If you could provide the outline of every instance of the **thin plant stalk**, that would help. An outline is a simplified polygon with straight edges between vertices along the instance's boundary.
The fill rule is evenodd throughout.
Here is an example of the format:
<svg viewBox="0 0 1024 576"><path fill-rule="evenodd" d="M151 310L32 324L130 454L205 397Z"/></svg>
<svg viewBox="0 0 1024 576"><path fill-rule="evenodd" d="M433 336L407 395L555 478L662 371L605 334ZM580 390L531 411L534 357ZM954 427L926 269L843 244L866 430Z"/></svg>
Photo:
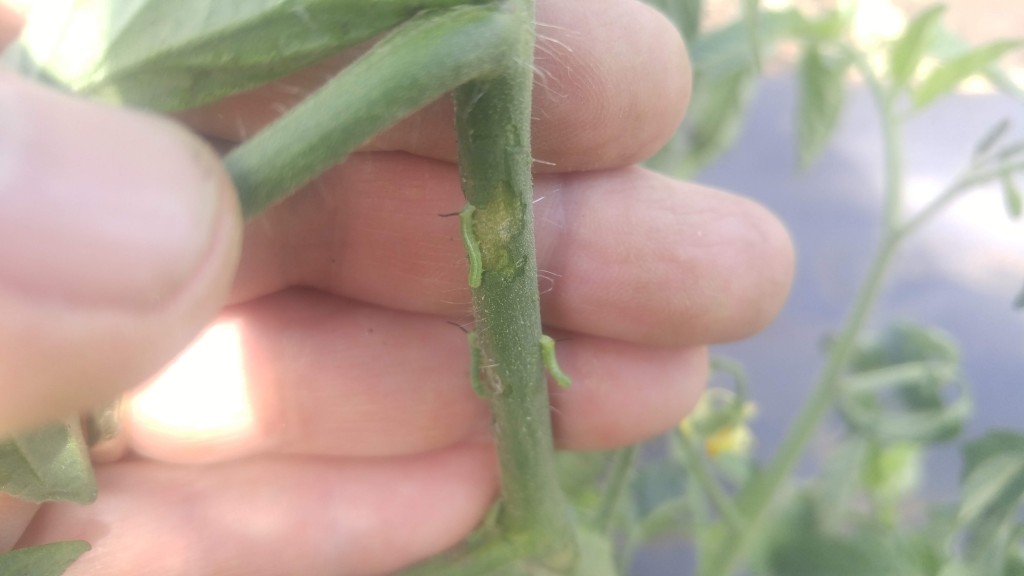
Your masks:
<svg viewBox="0 0 1024 576"><path fill-rule="evenodd" d="M834 404L843 375L861 332L879 295L889 268L899 248L907 237L965 191L995 180L1005 173L1024 169L1023 162L1007 162L995 167L971 167L931 203L912 217L906 218L901 214L903 194L903 162L900 120L895 113L895 100L862 54L852 48L846 51L864 80L878 110L882 127L885 180L882 236L850 314L829 354L812 394L787 434L778 453L767 467L765 473L748 492L740 495L741 509L748 523L736 539L711 551L709 564L701 567L700 574L704 576L727 576L735 569L754 542L761 536L767 514L784 481L790 477L813 434Z"/></svg>
<svg viewBox="0 0 1024 576"><path fill-rule="evenodd" d="M475 80L457 89L454 94L461 175L465 195L472 208L472 233L479 250L479 286L473 288L474 330L482 367L480 376L490 404L501 472L501 513L497 521L504 535L535 551L543 547L541 562L551 568L568 568L575 560L575 540L568 510L558 479L550 417L550 408L540 344L542 337L532 212L532 155L530 143L534 11L532 0L507 1L506 9L512 11L518 25L516 46L505 55L503 68L498 75Z"/></svg>
<svg viewBox="0 0 1024 576"><path fill-rule="evenodd" d="M575 528L558 479L547 385L541 353L541 325L532 211L532 155L530 143L534 10L532 0L509 0L503 7L514 19L516 44L505 55L498 73L476 79L454 90L460 171L467 203L463 234L471 259L470 285L472 289L475 323L470 345L476 347L479 387L490 404L501 475L501 502L492 527L485 526L478 538L452 554L406 572L410 574L469 574L484 568L481 561L492 556L497 563L507 562L509 546L518 560L558 573L571 573L577 558ZM493 563L485 573L498 573Z"/></svg>
<svg viewBox="0 0 1024 576"><path fill-rule="evenodd" d="M615 517L621 506L622 500L629 487L629 481L632 476L633 467L638 453L638 445L633 445L619 450L613 459L608 484L603 493L603 497L598 507L595 523L598 530L605 533L610 532L614 524Z"/></svg>
<svg viewBox="0 0 1024 576"><path fill-rule="evenodd" d="M684 431L676 431L674 444L697 484L717 510L723 522L732 534L740 534L745 530L746 522L736 505L719 482L691 435Z"/></svg>
<svg viewBox="0 0 1024 576"><path fill-rule="evenodd" d="M761 535L767 514L786 479L790 477L811 438L835 402L840 382L862 330L875 304L900 240L898 220L902 193L902 147L899 125L892 111L892 101L887 97L877 76L859 54L853 54L855 64L862 73L875 101L883 126L883 152L886 174L883 236L875 252L850 314L829 354L825 365L810 396L785 437L779 451L767 467L764 474L749 491L740 495L740 508L748 524L736 537L712 550L707 564L702 566L699 572L702 576L728 576Z"/></svg>
<svg viewBox="0 0 1024 576"><path fill-rule="evenodd" d="M237 189L244 216L253 217L344 158L375 134L469 80L493 73L516 40L509 16L492 6L468 6L417 17L397 29L282 117L228 154L224 160Z"/></svg>

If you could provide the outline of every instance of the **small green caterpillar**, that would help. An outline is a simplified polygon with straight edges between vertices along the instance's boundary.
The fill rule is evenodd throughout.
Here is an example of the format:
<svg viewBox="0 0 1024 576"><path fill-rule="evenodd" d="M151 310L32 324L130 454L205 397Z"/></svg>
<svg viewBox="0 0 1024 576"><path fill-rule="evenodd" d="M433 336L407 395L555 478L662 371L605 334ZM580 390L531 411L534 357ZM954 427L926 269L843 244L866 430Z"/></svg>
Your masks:
<svg viewBox="0 0 1024 576"><path fill-rule="evenodd" d="M547 335L542 335L540 339L540 343L542 358L545 367L557 384L562 387L568 387L572 384L569 376L562 371L558 364L555 352L555 343L554 339Z"/></svg>
<svg viewBox="0 0 1024 576"><path fill-rule="evenodd" d="M475 206L469 204L459 213L461 234L467 254L469 263L469 286L472 288L477 288L481 285L483 270L481 250L473 232L473 216L476 210Z"/></svg>

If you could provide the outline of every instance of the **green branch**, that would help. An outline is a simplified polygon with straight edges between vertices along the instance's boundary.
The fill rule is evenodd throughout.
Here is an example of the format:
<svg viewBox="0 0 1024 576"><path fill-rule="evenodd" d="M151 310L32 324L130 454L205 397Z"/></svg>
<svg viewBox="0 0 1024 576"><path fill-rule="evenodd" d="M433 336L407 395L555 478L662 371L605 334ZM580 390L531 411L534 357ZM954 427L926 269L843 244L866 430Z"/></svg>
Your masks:
<svg viewBox="0 0 1024 576"><path fill-rule="evenodd" d="M526 548L526 554L550 568L566 570L575 562L575 535L558 479L550 420L550 408L541 352L542 339L532 212L532 157L530 139L534 14L531 0L511 0L502 5L515 21L510 35L517 41L502 57L502 73L470 82L454 91L460 164L464 192L472 211L471 235L479 251L480 274L474 278L473 298L477 340L482 359L484 385L491 407L502 480L502 512L497 522L505 537Z"/></svg>
<svg viewBox="0 0 1024 576"><path fill-rule="evenodd" d="M1005 163L989 167L977 167L969 170L955 181L897 231L901 238L907 236L915 231L940 212L950 203L966 192L989 183L998 179L1007 173L1013 173L1024 170L1024 160L1019 160L1015 162Z"/></svg>
<svg viewBox="0 0 1024 576"><path fill-rule="evenodd" d="M556 573L571 574L577 562L576 537L573 521L558 480L544 363L532 211L531 101L533 77L534 10L532 0L508 0L500 4L509 43L502 43L499 68L454 90L460 169L467 206L461 213L461 233L471 260L469 283L472 290L475 322L473 344L478 355L479 386L490 404L501 475L501 503L494 525L451 553L408 571L408 575L494 573L513 555L517 562L508 570L523 574L527 566L539 566Z"/></svg>
<svg viewBox="0 0 1024 576"><path fill-rule="evenodd" d="M510 14L495 6L466 6L440 12L430 12L413 19L382 40L364 55L282 117L231 152L224 160L237 188L245 217L251 217L278 201L340 161L373 136L460 85L493 72L516 44L519 33Z"/></svg>
<svg viewBox="0 0 1024 576"><path fill-rule="evenodd" d="M698 485L718 511L726 527L735 535L741 534L744 530L747 523L733 501L720 484L711 470L707 461L689 433L680 430L675 433L677 441L673 443Z"/></svg>
<svg viewBox="0 0 1024 576"><path fill-rule="evenodd" d="M740 498L740 509L748 524L739 535L713 550L706 565L702 565L699 573L703 576L728 576L764 531L767 514L784 481L790 477L807 445L836 400L840 383L859 336L877 299L890 264L901 240L899 223L902 194L902 145L898 123L893 112L893 104L877 76L860 53L850 50L854 64L863 75L874 100L883 125L883 154L886 174L884 196L885 200L883 237L873 257L852 309L830 351L825 365L810 396L787 433L779 450L764 472Z"/></svg>
<svg viewBox="0 0 1024 576"><path fill-rule="evenodd" d="M622 500L629 486L629 482L638 451L638 445L633 445L621 449L617 452L612 464L612 470L595 518L596 529L604 533L609 533L613 527L616 513L620 510Z"/></svg>

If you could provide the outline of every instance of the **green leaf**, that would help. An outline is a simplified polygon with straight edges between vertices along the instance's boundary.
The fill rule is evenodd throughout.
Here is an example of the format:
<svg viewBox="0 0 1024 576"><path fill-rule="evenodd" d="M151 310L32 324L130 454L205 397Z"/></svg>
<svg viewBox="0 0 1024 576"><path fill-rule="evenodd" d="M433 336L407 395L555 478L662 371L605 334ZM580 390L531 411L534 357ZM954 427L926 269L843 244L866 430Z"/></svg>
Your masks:
<svg viewBox="0 0 1024 576"><path fill-rule="evenodd" d="M852 11L835 9L828 11L819 17L814 19L804 18L799 27L794 30L795 38L805 44L828 44L842 41L847 34L847 30L853 15Z"/></svg>
<svg viewBox="0 0 1024 576"><path fill-rule="evenodd" d="M703 0L645 0L646 3L657 8L673 22L688 45L693 43L700 36L703 13Z"/></svg>
<svg viewBox="0 0 1024 576"><path fill-rule="evenodd" d="M962 430L972 411L972 403L966 383L959 376L959 361L955 343L944 332L908 325L896 325L875 341L858 349L851 361L850 374L841 385L839 403L840 412L855 433L884 444L895 442L916 442L927 443L949 440Z"/></svg>
<svg viewBox="0 0 1024 576"><path fill-rule="evenodd" d="M819 44L811 44L806 47L799 66L798 134L799 162L802 167L808 167L824 148L835 128L845 99L845 74L850 63L844 58L838 58L824 53Z"/></svg>
<svg viewBox="0 0 1024 576"><path fill-rule="evenodd" d="M972 576L1005 575L1007 565L1017 554L1017 541L1022 529L1019 519L1020 507L1024 500L1024 435L1016 431L996 430L966 446L964 452L963 495L957 515L957 523L963 533L961 554L951 559L941 572L942 576Z"/></svg>
<svg viewBox="0 0 1024 576"><path fill-rule="evenodd" d="M996 62L1006 54L1021 47L1024 42L1013 40L995 42L974 48L943 63L921 82L913 92L913 101L915 106L919 108L923 107L937 98L952 91L963 81L976 74L985 72L988 67Z"/></svg>
<svg viewBox="0 0 1024 576"><path fill-rule="evenodd" d="M902 323L891 326L880 336L864 345L859 346L851 362L851 374L917 361L929 361L949 363L959 363L958 345L949 334L936 328Z"/></svg>
<svg viewBox="0 0 1024 576"><path fill-rule="evenodd" d="M760 73L762 64L760 32L760 18L761 12L759 8L760 0L743 0L742 5L742 15L747 32L748 39L748 43L754 68Z"/></svg>
<svg viewBox="0 0 1024 576"><path fill-rule="evenodd" d="M823 503L817 507L821 524L826 529L836 529L844 525L850 514L855 508L862 478L862 470L868 457L869 443L863 439L855 436L847 436L836 446L829 451L829 457L824 459L822 473L817 484L816 495Z"/></svg>
<svg viewBox="0 0 1024 576"><path fill-rule="evenodd" d="M972 155L976 159L986 156L993 148L1003 140L1011 125L1009 118L1004 118L987 132L976 145Z"/></svg>
<svg viewBox="0 0 1024 576"><path fill-rule="evenodd" d="M921 445L915 442L895 442L887 445L872 445L862 475L865 487L876 497L891 501L910 493L920 485L923 460Z"/></svg>
<svg viewBox="0 0 1024 576"><path fill-rule="evenodd" d="M577 452L558 452L556 456L560 483L567 496L574 506L581 509L593 509L597 507L601 494L601 485L600 481L606 473L610 459L610 453L598 452Z"/></svg>
<svg viewBox="0 0 1024 576"><path fill-rule="evenodd" d="M902 36L895 43L892 47L889 54L889 65L893 88L897 90L905 86L911 81L928 44L933 37L946 9L945 5L934 5L919 13L908 25Z"/></svg>
<svg viewBox="0 0 1024 576"><path fill-rule="evenodd" d="M768 543L767 560L771 573L775 576L821 576L825 575L864 576L894 575L911 576L915 574L905 559L898 541L879 527L854 528L842 533L828 531L822 528L817 510L808 496L800 496L793 501L785 512L776 521L771 528L772 539Z"/></svg>
<svg viewBox="0 0 1024 576"><path fill-rule="evenodd" d="M1024 152L1024 141L1016 141L1005 146L996 152L996 156L1003 161L1008 161L1016 157Z"/></svg>
<svg viewBox="0 0 1024 576"><path fill-rule="evenodd" d="M614 548L611 540L608 536L591 529L584 525L578 531L579 560L576 564L574 573L578 576L618 576L614 553Z"/></svg>
<svg viewBox="0 0 1024 576"><path fill-rule="evenodd" d="M1013 455L1000 455L988 459L977 467L964 484L964 498L961 504L959 520L967 526L965 558L969 565L978 567L980 574L993 570L1001 570L1005 563L1007 546L1017 524L1016 518L1024 495L1024 453Z"/></svg>
<svg viewBox="0 0 1024 576"><path fill-rule="evenodd" d="M464 0L252 0L237 3L212 0L75 0L52 3L53 9L34 11L19 41L5 57L25 74L45 77L73 91L108 101L164 110L193 107L278 78L396 26L424 9L449 7L468 3Z"/></svg>
<svg viewBox="0 0 1024 576"><path fill-rule="evenodd" d="M964 467L961 480L965 481L985 460L1001 455L1024 455L1024 434L1015 430L991 430L984 436L972 442L964 447L963 455L964 459Z"/></svg>
<svg viewBox="0 0 1024 576"><path fill-rule="evenodd" d="M738 136L746 108L750 101L756 77L756 73L752 67L746 67L729 76L701 76L696 79L687 122L683 127L687 138L687 153L684 163L684 171L691 173L709 164L731 146Z"/></svg>
<svg viewBox="0 0 1024 576"><path fill-rule="evenodd" d="M20 549L5 553L0 555L0 575L7 576L59 576L65 572L69 566L90 549L89 544L83 541L67 541Z"/></svg>
<svg viewBox="0 0 1024 576"><path fill-rule="evenodd" d="M696 520L690 499L681 497L671 501L667 501L644 517L637 520L630 528L633 540L640 545L654 540L667 538L682 539L693 538L696 527L700 525L703 530L703 525Z"/></svg>
<svg viewBox="0 0 1024 576"><path fill-rule="evenodd" d="M744 22L740 21L700 36L699 40L692 45L690 55L695 75L720 76L731 76L741 70L755 69L749 44L749 29ZM794 36L807 22L797 10L787 10L780 12L762 12L758 18L758 33L761 54L767 54L781 38Z"/></svg>
<svg viewBox="0 0 1024 576"><path fill-rule="evenodd" d="M654 512L667 503L675 501L682 497L689 483L688 474L682 463L670 458L662 458L641 464L638 468L630 487L633 504L638 516L642 518Z"/></svg>
<svg viewBox="0 0 1024 576"><path fill-rule="evenodd" d="M913 563L921 574L930 575L937 575L949 558L949 545L956 533L956 510L954 506L944 503L930 506L927 512L927 516L919 528L907 536L908 560Z"/></svg>
<svg viewBox="0 0 1024 576"><path fill-rule="evenodd" d="M970 44L963 38L946 27L939 27L932 42L926 49L928 54L940 59L948 59L958 56L971 48ZM989 65L983 72L985 78L1002 93L1014 99L1024 101L1024 89L1012 78L1006 72L995 65Z"/></svg>
<svg viewBox="0 0 1024 576"><path fill-rule="evenodd" d="M20 434L0 443L0 492L5 492L22 499L37 502L56 500L66 500L84 504L95 501L97 490L89 455L77 423L61 423Z"/></svg>
<svg viewBox="0 0 1024 576"><path fill-rule="evenodd" d="M1022 213L1022 200L1020 192L1015 183L1013 174L1009 171L1004 171L1001 176L1004 202L1008 215L1014 219L1019 219Z"/></svg>

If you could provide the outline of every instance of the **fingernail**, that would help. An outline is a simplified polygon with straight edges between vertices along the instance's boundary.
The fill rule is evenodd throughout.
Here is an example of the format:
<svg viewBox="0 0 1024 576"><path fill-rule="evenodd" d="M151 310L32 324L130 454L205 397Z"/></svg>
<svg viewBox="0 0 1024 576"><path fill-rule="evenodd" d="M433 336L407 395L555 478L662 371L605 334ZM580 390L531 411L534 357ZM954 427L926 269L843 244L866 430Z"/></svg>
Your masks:
<svg viewBox="0 0 1024 576"><path fill-rule="evenodd" d="M218 161L202 144L171 123L144 114L91 103L51 91L8 73L0 74L0 290L14 290L34 299L53 299L64 303L121 308L153 308L175 296L202 264L223 215L221 211L232 208L223 190L227 185Z"/></svg>

